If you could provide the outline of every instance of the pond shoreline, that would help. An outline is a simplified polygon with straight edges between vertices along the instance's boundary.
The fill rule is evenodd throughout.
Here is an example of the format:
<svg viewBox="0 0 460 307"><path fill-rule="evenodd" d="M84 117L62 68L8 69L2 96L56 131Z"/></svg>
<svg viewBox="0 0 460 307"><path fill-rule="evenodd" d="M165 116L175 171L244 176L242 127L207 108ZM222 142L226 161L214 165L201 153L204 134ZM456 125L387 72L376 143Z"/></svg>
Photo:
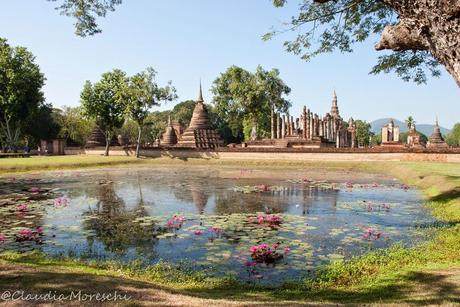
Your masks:
<svg viewBox="0 0 460 307"><path fill-rule="evenodd" d="M443 165L439 163L348 163L339 162L319 164L315 166L324 170L338 169L342 171L382 172L389 176L394 176L408 184L416 186L424 192L429 206L437 218L448 223L450 227L439 230L432 240L409 249L398 247L391 248L383 252L371 253L346 262L332 265L312 280L305 280L300 283L273 288L256 288L249 286L235 285L229 280L210 281L202 280L196 281L187 280L167 286L168 291L179 292L190 297L220 299L231 296L236 298L235 305L240 301L243 306L245 301L256 293L257 301L269 302L271 298L286 299L299 304L311 302L324 303L377 303L411 302L450 303L456 302L459 286L453 282L449 293L435 293L427 288L422 290L430 295L414 297L410 292L432 282L428 276L440 276L459 266L458 251L460 247L460 214L458 194L459 180L454 174L459 172L460 167L456 164ZM71 271L73 267L89 276L103 273L112 276L116 271L123 276L153 283L152 287L163 282L144 272L134 272L131 267L120 270L109 268L102 270L87 264L36 258L31 260L25 255L2 255L0 259L6 263L29 266L37 266L40 273L40 263L48 263L47 268L60 267ZM282 168L296 168L299 164L277 165ZM229 282L233 290L222 290ZM398 285L398 290L391 288L389 284ZM302 167L315 165L302 163ZM0 284L1 289L7 285ZM187 165L186 161L179 164ZM263 164L262 168L269 167ZM258 167L262 165L255 163Z"/></svg>

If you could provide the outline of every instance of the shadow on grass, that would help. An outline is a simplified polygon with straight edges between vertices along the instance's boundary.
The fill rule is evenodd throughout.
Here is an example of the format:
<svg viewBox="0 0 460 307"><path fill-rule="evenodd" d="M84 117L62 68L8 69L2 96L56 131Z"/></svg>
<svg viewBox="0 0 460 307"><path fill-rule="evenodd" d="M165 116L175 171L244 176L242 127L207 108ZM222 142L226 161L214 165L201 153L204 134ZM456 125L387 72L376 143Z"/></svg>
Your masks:
<svg viewBox="0 0 460 307"><path fill-rule="evenodd" d="M352 288L334 288L312 291L297 285L274 288L260 288L252 286L234 286L228 285L214 286L205 284L193 289L179 290L146 282L118 277L67 271L58 271L52 268L42 267L30 267L17 264L11 265L0 265L0 292L7 290L23 290L29 293L39 294L54 291L60 294L69 294L73 291L81 291L88 294L117 292L131 297L131 303L143 303L154 302L158 304L171 302L188 304L197 299L222 299L240 302L244 304L248 302L255 306L254 301L263 306L280 305L287 305L292 306L315 302L340 303L383 303L387 302L400 303L429 304L460 303L460 279L458 275L459 271L421 272L410 272L374 282L365 287L360 286L358 291Z"/></svg>
<svg viewBox="0 0 460 307"><path fill-rule="evenodd" d="M440 202L446 202L457 199L460 199L460 188L455 188L439 194L430 198L431 201Z"/></svg>

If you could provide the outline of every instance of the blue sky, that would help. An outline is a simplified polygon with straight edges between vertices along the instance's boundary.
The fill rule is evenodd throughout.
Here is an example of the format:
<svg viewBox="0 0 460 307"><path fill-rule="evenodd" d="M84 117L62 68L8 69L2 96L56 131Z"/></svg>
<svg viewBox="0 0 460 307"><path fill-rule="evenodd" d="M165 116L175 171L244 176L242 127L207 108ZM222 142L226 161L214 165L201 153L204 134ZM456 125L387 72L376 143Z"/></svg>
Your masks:
<svg viewBox="0 0 460 307"><path fill-rule="evenodd" d="M329 110L333 89L337 91L339 107L343 116L371 120L384 117L403 119L411 114L420 123L433 123L437 114L441 125L450 128L457 122L460 111L460 90L445 69L440 79L430 79L427 86L404 82L392 74L368 75L379 53L373 50L377 37L355 47L355 52L351 54L335 53L318 57L307 63L283 50L283 37L267 42L261 41L261 36L273 26L278 26L295 13L298 0L291 0L289 7L278 9L273 7L270 0L144 0L126 1L114 12L99 21L104 33L88 38L81 38L74 35L73 20L59 14L53 9L56 4L45 0L0 0L0 36L8 39L11 44L26 46L36 55L36 60L48 80L44 89L47 101L56 106L79 104L79 95L85 80L97 81L101 74L114 68L120 68L132 74L152 65L159 73L159 80L163 83L171 79L178 90L179 100L196 99L199 78L203 83L205 101L210 102L212 96L209 90L213 80L228 67L234 64L253 71L260 63L265 69L278 68L282 77L293 90L289 97L293 103L292 113L297 114L305 104L316 113L323 114ZM172 108L176 101L158 109Z"/></svg>

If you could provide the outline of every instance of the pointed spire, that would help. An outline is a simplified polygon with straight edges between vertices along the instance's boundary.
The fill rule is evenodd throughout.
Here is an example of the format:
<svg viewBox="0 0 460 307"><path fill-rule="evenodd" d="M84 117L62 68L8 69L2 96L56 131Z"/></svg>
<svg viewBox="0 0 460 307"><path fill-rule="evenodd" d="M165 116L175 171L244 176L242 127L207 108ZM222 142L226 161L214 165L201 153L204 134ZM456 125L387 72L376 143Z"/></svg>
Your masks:
<svg viewBox="0 0 460 307"><path fill-rule="evenodd" d="M440 126L438 124L438 116L436 114L436 126Z"/></svg>
<svg viewBox="0 0 460 307"><path fill-rule="evenodd" d="M172 125L171 120L171 115L169 115L168 118L168 126L171 126Z"/></svg>
<svg viewBox="0 0 460 307"><path fill-rule="evenodd" d="M202 89L201 80L200 78L199 92L197 102L204 102L202 94Z"/></svg>
<svg viewBox="0 0 460 307"><path fill-rule="evenodd" d="M337 118L339 117L339 112L337 102L337 97L335 89L333 92L333 98L332 102L331 111L330 113L332 117Z"/></svg>

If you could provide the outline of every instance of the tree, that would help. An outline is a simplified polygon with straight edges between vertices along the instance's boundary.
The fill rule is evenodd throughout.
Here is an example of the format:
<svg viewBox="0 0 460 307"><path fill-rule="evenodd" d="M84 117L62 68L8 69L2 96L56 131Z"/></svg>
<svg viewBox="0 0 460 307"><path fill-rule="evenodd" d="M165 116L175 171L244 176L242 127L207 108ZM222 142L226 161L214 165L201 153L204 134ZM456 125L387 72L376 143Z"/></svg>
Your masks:
<svg viewBox="0 0 460 307"><path fill-rule="evenodd" d="M171 112L171 116L176 120L178 120L180 124L184 127L188 127L193 114L193 111L195 107L196 102L192 100L186 100L175 105Z"/></svg>
<svg viewBox="0 0 460 307"><path fill-rule="evenodd" d="M450 133L447 135L446 140L447 143L452 146L460 146L460 123L456 123Z"/></svg>
<svg viewBox="0 0 460 307"><path fill-rule="evenodd" d="M410 130L412 126L416 123L412 116L409 116L405 121L407 128Z"/></svg>
<svg viewBox="0 0 460 307"><path fill-rule="evenodd" d="M264 35L264 39L269 39L278 34L288 32L295 33L295 37L291 40L287 40L284 44L287 51L300 55L306 61L319 54L327 53L337 50L343 52L353 52L352 45L365 40L372 34L381 34L381 39L374 49L379 50L389 49L394 53L380 56L377 64L370 72L374 74L393 71L405 81L412 80L418 83L426 83L426 72L434 76L439 76L440 72L437 66L441 62L460 86L460 13L460 0L380 0L301 0L299 14L291 19L287 28L273 31ZM275 6L282 7L288 0L272 0Z"/></svg>
<svg viewBox="0 0 460 307"><path fill-rule="evenodd" d="M5 39L0 38L0 142L3 148L12 150L16 150L20 138L28 120L31 115L39 111L39 108L43 106L45 101L42 89L45 79L38 66L35 62L35 58L25 47L13 47L9 45Z"/></svg>
<svg viewBox="0 0 460 307"><path fill-rule="evenodd" d="M176 90L171 84L170 80L165 87L159 87L155 80L157 72L152 68L147 68L146 70L135 75L129 79L129 92L127 106L127 111L129 115L138 125L138 135L136 149L136 157L139 157L139 152L143 127L145 120L147 117L150 109L154 106L159 106L161 101L170 101L177 99Z"/></svg>
<svg viewBox="0 0 460 307"><path fill-rule="evenodd" d="M275 124L274 122L275 108L277 112L286 112L292 104L282 96L290 94L291 90L284 82L279 76L279 69L273 69L270 71L266 71L259 65L256 70L256 78L261 82L265 92L266 99L269 101L271 114L270 115L270 135L271 139L275 139Z"/></svg>
<svg viewBox="0 0 460 307"><path fill-rule="evenodd" d="M72 17L76 19L75 26L75 31L76 35L84 37L89 35L93 35L101 32L101 30L98 26L96 20L97 17L105 17L108 11L114 11L116 6L122 3L122 0L51 0L47 1L62 3L56 8L63 15Z"/></svg>
<svg viewBox="0 0 460 307"><path fill-rule="evenodd" d="M358 146L368 146L370 145L370 141L373 135L371 131L371 125L366 121L361 120L357 120L355 121L356 127L356 135Z"/></svg>
<svg viewBox="0 0 460 307"><path fill-rule="evenodd" d="M25 141L25 145L29 147L36 146L40 144L40 140L45 140L54 139L59 137L59 132L61 128L58 117L59 117L59 109L53 109L51 104L43 104L37 109L32 112L28 118L24 125L23 134Z"/></svg>
<svg viewBox="0 0 460 307"><path fill-rule="evenodd" d="M81 107L70 107L64 106L57 114L56 119L60 126L59 137L64 138L67 144L72 143L76 144L80 146L84 146L88 138L91 133L91 129L93 124L90 120L86 119L83 115L83 111Z"/></svg>
<svg viewBox="0 0 460 307"><path fill-rule="evenodd" d="M93 85L90 81L86 81L81 96L81 102L84 113L87 117L94 119L97 126L101 129L105 136L106 143L105 152L105 156L109 156L109 147L113 134L113 130L122 126L128 98L128 78L125 72L115 68L113 71L102 74L101 80Z"/></svg>
<svg viewBox="0 0 460 307"><path fill-rule="evenodd" d="M231 66L214 81L212 91L215 96L213 97L214 110L224 121L228 123L236 138L240 131L243 131L243 123L250 125L252 130L250 134L252 139L259 135L264 135L265 130L270 128L270 118L269 114L275 109L281 111L286 111L291 104L282 96L287 94L291 91L279 77L279 71L275 69L268 71L259 66L254 74L240 67L235 66ZM248 139L248 132L244 136Z"/></svg>

